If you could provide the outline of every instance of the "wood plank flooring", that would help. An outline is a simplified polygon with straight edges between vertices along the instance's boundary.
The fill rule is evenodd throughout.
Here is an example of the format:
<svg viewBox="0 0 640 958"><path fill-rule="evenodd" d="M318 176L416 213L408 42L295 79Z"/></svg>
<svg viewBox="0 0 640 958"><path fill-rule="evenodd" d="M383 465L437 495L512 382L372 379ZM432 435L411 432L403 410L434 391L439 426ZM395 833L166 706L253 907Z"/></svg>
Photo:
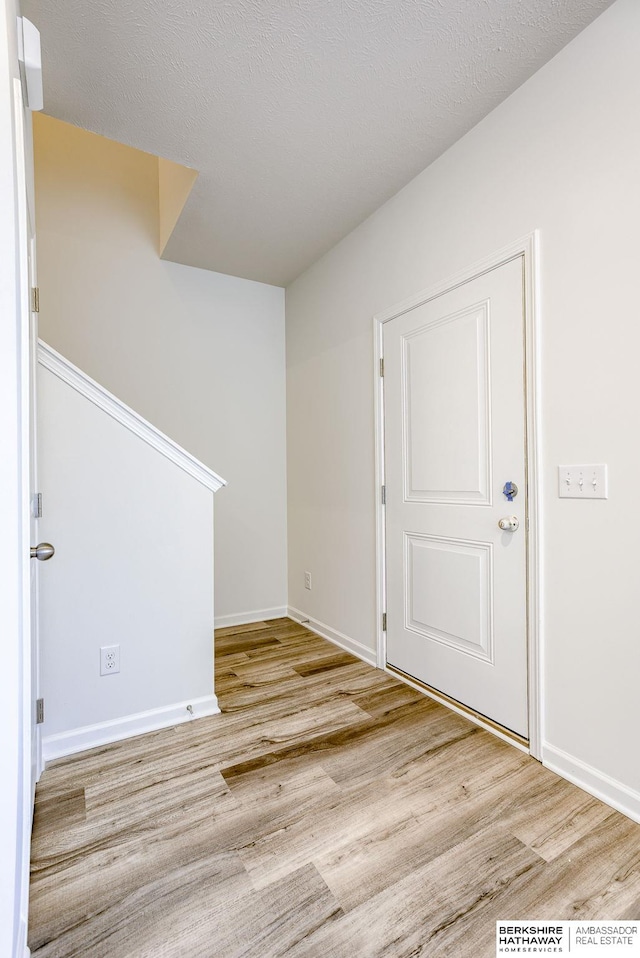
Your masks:
<svg viewBox="0 0 640 958"><path fill-rule="evenodd" d="M286 618L216 633L216 685L223 714L95 750L52 764L37 789L32 855L30 945L34 958L278 958L415 958L488 958L494 956L496 919L640 919L640 827L541 767L537 762L393 678L357 660Z"/></svg>

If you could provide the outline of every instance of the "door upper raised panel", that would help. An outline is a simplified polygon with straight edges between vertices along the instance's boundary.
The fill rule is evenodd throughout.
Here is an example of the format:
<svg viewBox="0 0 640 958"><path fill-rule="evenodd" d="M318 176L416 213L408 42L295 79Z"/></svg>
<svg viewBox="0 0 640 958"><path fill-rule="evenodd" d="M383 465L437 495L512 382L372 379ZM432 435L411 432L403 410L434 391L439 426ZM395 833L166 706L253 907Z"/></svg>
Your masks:
<svg viewBox="0 0 640 958"><path fill-rule="evenodd" d="M493 664L493 628L492 547L490 543L452 539L421 534L405 533L404 563L405 597L405 628L440 643Z"/></svg>
<svg viewBox="0 0 640 958"><path fill-rule="evenodd" d="M489 343L489 303L486 301L450 315L437 318L402 338L403 419L403 464L405 501L430 502L449 502L478 505L491 504L490 366Z"/></svg>

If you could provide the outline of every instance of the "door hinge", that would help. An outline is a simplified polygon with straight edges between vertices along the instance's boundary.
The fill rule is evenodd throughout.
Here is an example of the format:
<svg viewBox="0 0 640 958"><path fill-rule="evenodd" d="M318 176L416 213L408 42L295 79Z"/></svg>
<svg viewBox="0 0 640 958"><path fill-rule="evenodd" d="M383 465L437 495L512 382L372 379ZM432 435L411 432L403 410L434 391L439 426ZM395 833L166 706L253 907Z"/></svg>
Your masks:
<svg viewBox="0 0 640 958"><path fill-rule="evenodd" d="M381 489L381 501L382 505L386 505L386 486L382 484Z"/></svg>
<svg viewBox="0 0 640 958"><path fill-rule="evenodd" d="M31 312L39 312L39 287L31 287Z"/></svg>
<svg viewBox="0 0 640 958"><path fill-rule="evenodd" d="M35 493L32 498L32 514L33 518L42 518L42 493Z"/></svg>
<svg viewBox="0 0 640 958"><path fill-rule="evenodd" d="M380 377L384 377L384 358L380 358Z"/></svg>
<svg viewBox="0 0 640 958"><path fill-rule="evenodd" d="M36 724L44 724L44 698L40 698L36 700Z"/></svg>
<svg viewBox="0 0 640 958"><path fill-rule="evenodd" d="M382 631L385 632L387 631L387 613L385 612L383 613L382 614Z"/></svg>

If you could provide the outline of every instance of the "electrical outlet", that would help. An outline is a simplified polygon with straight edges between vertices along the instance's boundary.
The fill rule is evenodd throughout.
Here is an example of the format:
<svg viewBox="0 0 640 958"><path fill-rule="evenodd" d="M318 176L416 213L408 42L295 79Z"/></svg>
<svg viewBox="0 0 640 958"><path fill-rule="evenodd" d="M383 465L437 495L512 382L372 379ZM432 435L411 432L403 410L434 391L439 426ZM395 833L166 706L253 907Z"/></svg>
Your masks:
<svg viewBox="0 0 640 958"><path fill-rule="evenodd" d="M100 648L100 676L114 674L120 672L120 645L114 645Z"/></svg>
<svg viewBox="0 0 640 958"><path fill-rule="evenodd" d="M304 583L305 589L310 590L311 590L312 586L311 577L311 573L305 570L304 575Z"/></svg>

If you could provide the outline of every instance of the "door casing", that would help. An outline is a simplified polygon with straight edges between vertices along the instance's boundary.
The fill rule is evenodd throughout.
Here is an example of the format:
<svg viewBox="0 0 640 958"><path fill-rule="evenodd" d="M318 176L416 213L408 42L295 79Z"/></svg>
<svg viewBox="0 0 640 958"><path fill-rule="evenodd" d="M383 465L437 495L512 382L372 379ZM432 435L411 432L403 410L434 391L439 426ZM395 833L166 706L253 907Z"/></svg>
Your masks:
<svg viewBox="0 0 640 958"><path fill-rule="evenodd" d="M542 659L541 612L542 580L540 563L541 535L540 521L541 471L539 432L541 391L539 379L540 371L539 338L540 323L539 234L536 230L432 287L420 292L373 317L374 351L376 540L376 595L377 663L379 668L386 670L386 633L383 629L383 615L386 611L386 570L385 511L381 491L385 481L384 440L384 378L381 374L381 361L383 357L383 324L417 307L518 257L523 257L524 347L524 379L526 418L526 471L528 491L529 526L527 540L527 605L529 754L541 761L542 723ZM492 725L459 709L461 713L501 737L500 732ZM457 711L455 705L449 702L447 706Z"/></svg>

